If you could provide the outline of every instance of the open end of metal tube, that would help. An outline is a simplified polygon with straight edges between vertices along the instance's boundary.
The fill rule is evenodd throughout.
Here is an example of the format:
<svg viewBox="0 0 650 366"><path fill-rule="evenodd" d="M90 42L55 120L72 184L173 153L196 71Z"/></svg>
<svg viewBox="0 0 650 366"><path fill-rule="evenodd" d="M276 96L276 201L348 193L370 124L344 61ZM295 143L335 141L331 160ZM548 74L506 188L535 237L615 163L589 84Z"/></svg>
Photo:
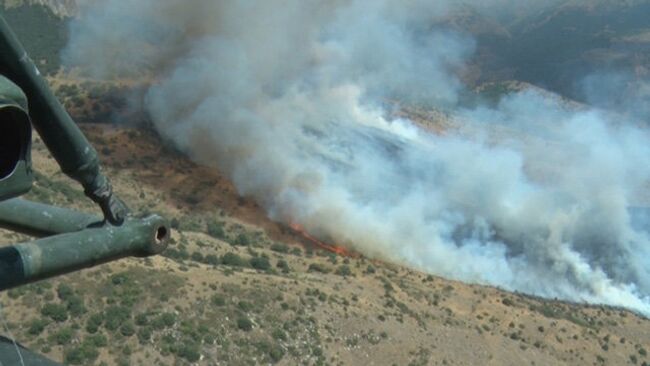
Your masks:
<svg viewBox="0 0 650 366"><path fill-rule="evenodd" d="M168 239L169 235L169 231L165 226L161 226L157 228L155 237L156 243L158 245L162 244Z"/></svg>
<svg viewBox="0 0 650 366"><path fill-rule="evenodd" d="M152 238L151 244L147 248L145 253L140 253L146 256L159 254L165 250L168 244L171 234L170 228L168 226L162 219L161 222L153 227Z"/></svg>

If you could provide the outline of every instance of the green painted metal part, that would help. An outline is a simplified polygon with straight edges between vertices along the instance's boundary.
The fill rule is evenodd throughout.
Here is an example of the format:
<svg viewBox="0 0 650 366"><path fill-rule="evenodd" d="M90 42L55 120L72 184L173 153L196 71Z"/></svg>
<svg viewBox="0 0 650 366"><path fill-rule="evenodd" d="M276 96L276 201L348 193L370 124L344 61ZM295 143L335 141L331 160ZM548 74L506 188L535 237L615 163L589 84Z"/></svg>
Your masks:
<svg viewBox="0 0 650 366"><path fill-rule="evenodd" d="M58 207L30 201L19 198L15 198L0 203L0 227L1 227L33 236L41 237L58 234L80 231L92 226L99 226L103 225L103 221L101 217L84 213L70 209Z"/></svg>
<svg viewBox="0 0 650 366"><path fill-rule="evenodd" d="M18 86L26 95L29 106L29 114L32 124L55 159L64 173L81 184L87 196L97 203L101 208L106 219L115 224L120 224L128 213L126 205L114 195L109 181L101 171L97 153L54 95L42 75L4 19L0 15L0 72Z"/></svg>
<svg viewBox="0 0 650 366"><path fill-rule="evenodd" d="M26 112L28 111L28 107L27 98L23 91L14 83L12 81L1 75L0 76L0 107L9 106L13 106L18 108Z"/></svg>
<svg viewBox="0 0 650 366"><path fill-rule="evenodd" d="M3 179L0 179L0 201L8 198L15 197L28 192L30 190L33 180L33 176L30 165L22 159L15 164L15 173Z"/></svg>
<svg viewBox="0 0 650 366"><path fill-rule="evenodd" d="M121 226L95 222L93 217L78 213L68 216L59 214L63 209L22 200L15 200L9 203L14 207L3 206L0 215L0 226L7 227L22 226L30 230L43 232L67 229L77 229L87 223L97 223L79 231L51 236L33 241L0 248L0 291L43 279L82 269L129 256L144 257L160 253L166 248L170 235L169 225L165 219L157 215L140 218L128 217ZM13 216L22 206L26 208L25 213L38 209L42 210L41 214L33 218L34 225L30 225L24 221L28 216ZM76 224L66 220L71 217L78 217L82 220Z"/></svg>
<svg viewBox="0 0 650 366"><path fill-rule="evenodd" d="M31 125L27 110L27 102L26 97L22 92L19 87L6 78L0 75L0 200L18 196L28 191L31 187L33 180L33 174L31 166Z"/></svg>
<svg viewBox="0 0 650 366"><path fill-rule="evenodd" d="M125 204L114 195L109 181L101 171L97 153L54 95L37 68L3 18L0 16L0 111L0 227L41 238L33 241L0 247L0 291L129 256L143 257L161 253L167 246L170 236L169 223L162 216L133 217ZM36 130L64 173L82 184L86 195L99 205L104 217L14 198L30 190L33 180L31 161L31 141L32 125ZM0 336L0 366L18 364L23 361L28 365L53 365L57 364L19 346L20 354L13 341Z"/></svg>
<svg viewBox="0 0 650 366"><path fill-rule="evenodd" d="M23 364L26 366L62 366L60 364L45 358L44 357L25 348L21 344L16 344L11 340L4 337L0 337L0 366L10 366Z"/></svg>
<svg viewBox="0 0 650 366"><path fill-rule="evenodd" d="M52 92L36 66L30 58L5 20L0 17L0 51L3 74L19 86L25 93L29 102L29 113L32 118L32 122L50 151L61 167L63 172L79 182L85 187L93 184L99 172L99 164L97 154L85 137L59 102Z"/></svg>

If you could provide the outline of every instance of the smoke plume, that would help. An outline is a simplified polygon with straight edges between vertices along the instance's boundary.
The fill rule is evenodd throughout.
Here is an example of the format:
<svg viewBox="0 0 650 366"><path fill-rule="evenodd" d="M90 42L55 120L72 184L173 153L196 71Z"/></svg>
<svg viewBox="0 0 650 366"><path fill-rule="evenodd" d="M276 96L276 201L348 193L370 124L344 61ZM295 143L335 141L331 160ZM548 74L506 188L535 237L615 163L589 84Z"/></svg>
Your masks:
<svg viewBox="0 0 650 366"><path fill-rule="evenodd" d="M196 161L218 168L230 176L241 195L254 197L275 221L298 223L319 238L438 275L547 297L624 306L650 316L650 242L642 209L634 209L650 178L649 132L599 110L575 107L533 89L509 95L495 107L460 108L457 100L465 88L459 77L477 44L469 34L450 28L445 20L461 8L473 6L452 1L331 0L327 1L104 0L82 7L80 17L71 23L71 40L63 59L98 77L146 75L155 80L146 96L146 108L159 132ZM438 135L393 112L397 104L428 105L448 112L459 127ZM521 12L508 1L476 1L476 12Z"/></svg>

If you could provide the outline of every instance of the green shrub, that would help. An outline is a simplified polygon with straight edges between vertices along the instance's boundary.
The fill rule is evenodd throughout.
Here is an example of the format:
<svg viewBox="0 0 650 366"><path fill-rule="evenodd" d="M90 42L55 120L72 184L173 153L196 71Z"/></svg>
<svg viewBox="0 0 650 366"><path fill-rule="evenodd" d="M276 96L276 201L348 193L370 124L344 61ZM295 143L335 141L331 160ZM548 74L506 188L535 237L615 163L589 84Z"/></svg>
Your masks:
<svg viewBox="0 0 650 366"><path fill-rule="evenodd" d="M234 253L229 252L229 253L224 254L221 261L223 265L234 266L242 267L246 266L246 261L238 255Z"/></svg>
<svg viewBox="0 0 650 366"><path fill-rule="evenodd" d="M133 352L130 345L127 344L123 346L122 350L122 354L128 356L132 354Z"/></svg>
<svg viewBox="0 0 650 366"><path fill-rule="evenodd" d="M253 309L253 305L251 303L244 301L239 301L237 305L237 306L241 311L246 312L247 312Z"/></svg>
<svg viewBox="0 0 650 366"><path fill-rule="evenodd" d="M131 311L129 308L122 306L111 306L106 309L105 314L105 325L106 329L113 331L117 330L123 323L130 319L131 315Z"/></svg>
<svg viewBox="0 0 650 366"><path fill-rule="evenodd" d="M175 217L171 219L170 226L174 229L179 229L180 225L180 222L178 218Z"/></svg>
<svg viewBox="0 0 650 366"><path fill-rule="evenodd" d="M177 250L174 248L167 248L163 253L164 256L178 261L181 260L185 260L189 259L190 256L186 249L182 248L181 250Z"/></svg>
<svg viewBox="0 0 650 366"><path fill-rule="evenodd" d="M173 326L176 322L176 315L172 313L166 312L161 315L161 319L165 327L169 327Z"/></svg>
<svg viewBox="0 0 650 366"><path fill-rule="evenodd" d="M121 334L126 337L129 337L135 334L136 330L134 325L132 322L128 321L121 325L119 329Z"/></svg>
<svg viewBox="0 0 650 366"><path fill-rule="evenodd" d="M113 285L120 285L125 284L130 281L130 278L129 278L127 273L121 273L111 276L111 281Z"/></svg>
<svg viewBox="0 0 650 366"><path fill-rule="evenodd" d="M96 333L103 322L103 316L101 313L97 313L92 315L88 318L86 325L86 331L89 333Z"/></svg>
<svg viewBox="0 0 650 366"><path fill-rule="evenodd" d="M90 343L84 342L84 343L65 352L64 360L66 364L75 365L88 365L92 363L99 356L99 352L95 346Z"/></svg>
<svg viewBox="0 0 650 366"><path fill-rule="evenodd" d="M149 322L148 315L145 313L140 313L135 317L135 321L136 325L140 326L144 326L148 324Z"/></svg>
<svg viewBox="0 0 650 366"><path fill-rule="evenodd" d="M199 361L200 357L200 350L198 345L185 343L179 347L177 354L178 356L183 358L190 362L194 362Z"/></svg>
<svg viewBox="0 0 650 366"><path fill-rule="evenodd" d="M226 300L222 295L216 294L212 296L211 301L215 306L224 306L226 302Z"/></svg>
<svg viewBox="0 0 650 366"><path fill-rule="evenodd" d="M276 265L277 268L282 269L280 270L284 273L288 273L290 272L290 268L288 264L285 260L279 260Z"/></svg>
<svg viewBox="0 0 650 366"><path fill-rule="evenodd" d="M253 324L251 320L246 317L239 317L237 320L237 328L243 331L247 332L252 330L253 326Z"/></svg>
<svg viewBox="0 0 650 366"><path fill-rule="evenodd" d="M276 252L282 253L285 254L289 252L290 248L286 244L280 243L275 243L271 245L270 249Z"/></svg>
<svg viewBox="0 0 650 366"><path fill-rule="evenodd" d="M73 291L71 287L66 284L62 283L58 285L57 290L57 294L59 299L63 301L66 301L69 297L73 295Z"/></svg>
<svg viewBox="0 0 650 366"><path fill-rule="evenodd" d="M41 334L42 332L48 324L48 321L44 319L35 319L30 322L28 330L28 333L35 336Z"/></svg>
<svg viewBox="0 0 650 366"><path fill-rule="evenodd" d="M165 329L165 324L162 318L160 316L156 318L151 322L151 325L154 329L159 330Z"/></svg>
<svg viewBox="0 0 650 366"><path fill-rule="evenodd" d="M191 256L191 259L194 261L198 262L202 262L204 261L204 257L203 257L202 253L198 252L193 252Z"/></svg>
<svg viewBox="0 0 650 366"><path fill-rule="evenodd" d="M69 350L65 352L65 354L64 359L66 364L75 365L80 365L84 363L85 359L85 355L81 347L76 347L74 348Z"/></svg>
<svg viewBox="0 0 650 366"><path fill-rule="evenodd" d="M310 272L329 273L330 271L327 267L321 264L317 263L313 263L309 265L308 270Z"/></svg>
<svg viewBox="0 0 650 366"><path fill-rule="evenodd" d="M272 361L275 363L279 362L284 356L285 354L284 350L280 345L276 345L270 349L269 353L268 353Z"/></svg>
<svg viewBox="0 0 650 366"><path fill-rule="evenodd" d="M219 259L216 255L210 254L205 257L205 263L211 265L218 265L219 263Z"/></svg>
<svg viewBox="0 0 650 366"><path fill-rule="evenodd" d="M328 297L326 293L322 292L321 292L318 294L318 298L321 302L325 302L326 301Z"/></svg>
<svg viewBox="0 0 650 366"><path fill-rule="evenodd" d="M279 328L277 328L272 331L272 335L276 340L285 341L287 340L287 335L285 331Z"/></svg>
<svg viewBox="0 0 650 366"><path fill-rule="evenodd" d="M108 341L106 336L102 334L96 334L94 335L88 336L84 341L84 343L100 348L101 347L105 347L108 345Z"/></svg>
<svg viewBox="0 0 650 366"><path fill-rule="evenodd" d="M62 328L50 336L50 338L55 344L60 345L65 345L69 343L72 339L74 335L74 331L70 328L68 327L64 327L66 328Z"/></svg>
<svg viewBox="0 0 650 366"><path fill-rule="evenodd" d="M223 224L219 222L213 221L212 221L207 224L207 231L208 235L221 240L226 239L226 235L224 229Z"/></svg>
<svg viewBox="0 0 650 366"><path fill-rule="evenodd" d="M268 258L261 256L257 257L254 257L250 259L250 265L255 269L264 271L268 271L271 267L270 263L268 259Z"/></svg>
<svg viewBox="0 0 650 366"><path fill-rule="evenodd" d="M26 293L26 289L24 285L23 287L15 288L11 289L7 291L8 296L12 299L16 299L22 296Z"/></svg>
<svg viewBox="0 0 650 366"><path fill-rule="evenodd" d="M66 309L63 305L51 303L47 303L49 304L44 305L41 310L41 314L50 318L58 322L62 322L67 320L68 316Z"/></svg>
<svg viewBox="0 0 650 366"><path fill-rule="evenodd" d="M79 296L73 295L67 296L66 307L71 316L76 317L80 316L86 312L86 310L83 299Z"/></svg>
<svg viewBox="0 0 650 366"><path fill-rule="evenodd" d="M291 250L291 254L292 254L296 256L302 256L303 251L300 248L296 247Z"/></svg>
<svg viewBox="0 0 650 366"><path fill-rule="evenodd" d="M245 234L243 233L239 233L241 234L238 234L233 243L234 245L241 246L247 246L251 244L250 238Z"/></svg>
<svg viewBox="0 0 650 366"><path fill-rule="evenodd" d="M352 272L349 266L344 264L345 265L342 265L337 268L335 273L338 275L346 277L352 275Z"/></svg>
<svg viewBox="0 0 650 366"><path fill-rule="evenodd" d="M164 313L159 316L153 320L151 324L154 329L162 330L162 329L173 326L176 322L176 316L172 313Z"/></svg>
<svg viewBox="0 0 650 366"><path fill-rule="evenodd" d="M137 335L138 339L141 344L145 344L150 340L152 336L153 330L151 327L147 326L143 327L138 330Z"/></svg>

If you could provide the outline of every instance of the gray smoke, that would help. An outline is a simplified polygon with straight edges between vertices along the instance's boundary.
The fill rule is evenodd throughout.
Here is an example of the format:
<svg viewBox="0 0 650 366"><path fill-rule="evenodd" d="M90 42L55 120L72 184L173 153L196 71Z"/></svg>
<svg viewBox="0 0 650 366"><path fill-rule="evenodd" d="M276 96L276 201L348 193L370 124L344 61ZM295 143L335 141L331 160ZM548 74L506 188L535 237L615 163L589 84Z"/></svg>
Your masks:
<svg viewBox="0 0 650 366"><path fill-rule="evenodd" d="M650 115L650 78L647 74L635 75L629 70L618 70L614 71L609 70L590 74L578 81L578 94L591 105L604 109L616 111L633 119L647 122Z"/></svg>
<svg viewBox="0 0 650 366"><path fill-rule="evenodd" d="M470 36L446 27L445 19L460 8L455 1L332 0L324 1L104 0L82 8L80 17L71 23L71 43L63 56L69 65L81 66L96 77L145 75L155 81L146 95L146 108L159 132L195 160L228 173L241 194L255 198L275 221L299 223L318 237L354 248L371 257L380 257L449 278L492 285L547 297L624 306L650 315L650 242L642 213L627 208L638 204L650 178L648 132L620 119L614 125L603 111L573 107L533 89L505 97L497 107L455 108L464 84L458 78L476 45ZM439 135L424 130L405 117L395 117L395 103L426 104L452 111L458 127ZM479 2L483 9L508 9L509 1Z"/></svg>

